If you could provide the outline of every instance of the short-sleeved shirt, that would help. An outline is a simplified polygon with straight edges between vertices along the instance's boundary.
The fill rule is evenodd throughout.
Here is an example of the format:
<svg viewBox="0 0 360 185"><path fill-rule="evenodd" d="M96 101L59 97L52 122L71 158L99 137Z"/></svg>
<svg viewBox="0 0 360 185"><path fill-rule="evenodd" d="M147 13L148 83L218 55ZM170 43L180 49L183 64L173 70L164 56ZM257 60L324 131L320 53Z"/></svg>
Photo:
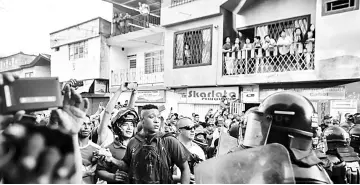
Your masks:
<svg viewBox="0 0 360 185"><path fill-rule="evenodd" d="M205 158L205 154L203 150L200 146L193 142L192 142L190 147L187 148L190 153L195 154L202 160L205 161L206 157ZM176 174L181 174L180 170L178 169L180 168L176 168Z"/></svg>
<svg viewBox="0 0 360 185"><path fill-rule="evenodd" d="M85 168L93 165L97 163L95 161L94 159L93 152L101 148L100 147L100 146L90 141L89 141L87 145L83 147L80 147L80 150L82 158L82 163ZM86 184L91 184L95 183L94 180L95 180L93 176L85 176L87 177L83 177L83 182Z"/></svg>
<svg viewBox="0 0 360 185"><path fill-rule="evenodd" d="M170 166L177 165L175 166L180 166L186 162L189 158L190 154L188 150L185 148L183 144L182 144L174 137L168 136L170 137L164 137L163 139L166 151L167 151L171 161ZM139 141L134 137L129 141L123 161L129 166L130 170L134 167L131 166L132 150L132 149L138 145L140 141ZM139 134L137 134L141 136L139 137L145 137ZM168 173L172 175L172 172Z"/></svg>
<svg viewBox="0 0 360 185"><path fill-rule="evenodd" d="M104 148L108 148L110 152L115 159L120 160L124 157L126 149L126 146L122 145L119 141L115 141L106 147ZM102 170L108 171L110 173L116 173L116 172L118 168L113 164L109 162L102 161L98 161L98 164L96 169L97 171ZM108 184L112 184L111 182L107 182Z"/></svg>

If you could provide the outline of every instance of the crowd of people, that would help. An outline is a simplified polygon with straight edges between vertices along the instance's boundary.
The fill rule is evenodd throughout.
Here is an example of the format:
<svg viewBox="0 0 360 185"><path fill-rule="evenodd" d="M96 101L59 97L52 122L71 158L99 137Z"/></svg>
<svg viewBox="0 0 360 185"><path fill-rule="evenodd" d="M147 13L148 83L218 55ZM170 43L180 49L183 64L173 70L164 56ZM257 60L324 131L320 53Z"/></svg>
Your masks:
<svg viewBox="0 0 360 185"><path fill-rule="evenodd" d="M141 112L137 112L134 107L137 90L127 88L124 84L119 88L106 105L100 103L97 112L92 115L87 115L89 102L74 91L69 85L65 85L63 107L51 111L49 118L40 113L31 114L20 111L13 115L0 115L2 145L0 149L2 156L0 163L0 172L3 183L83 183L87 184L158 183L164 184L181 183L186 184L200 182L195 177L196 166L212 158L218 158L238 152L242 152L274 143L281 144L287 150L294 172L295 183L359 183L360 121L360 114L345 114L346 122L340 123L327 115L319 126L314 123L315 109L307 98L293 92L279 92L269 96L259 105L239 114L231 114L229 100L223 97L217 110L210 109L201 122L198 113L193 113L191 117L182 116L171 109L167 118L161 117L163 109L151 104L143 106ZM237 144L226 153L219 155L220 140L223 135L227 135L237 140ZM18 78L10 74L2 74L0 78L0 85L13 83ZM129 90L132 92L129 100L123 105L118 104L118 100L122 93ZM19 124L27 114L35 118L26 125ZM267 138L259 140L255 138Z"/></svg>
<svg viewBox="0 0 360 185"><path fill-rule="evenodd" d="M313 54L315 46L315 28L312 24L304 34L300 27L294 28L294 32L289 34L286 30L281 30L278 38L272 38L269 34L262 37L256 36L253 38L244 37L242 43L240 37L235 38L233 42L230 37L227 37L223 46L223 51L225 70L225 75L246 74L269 72L279 72L293 70L298 70L313 69ZM279 55L280 57L275 57Z"/></svg>

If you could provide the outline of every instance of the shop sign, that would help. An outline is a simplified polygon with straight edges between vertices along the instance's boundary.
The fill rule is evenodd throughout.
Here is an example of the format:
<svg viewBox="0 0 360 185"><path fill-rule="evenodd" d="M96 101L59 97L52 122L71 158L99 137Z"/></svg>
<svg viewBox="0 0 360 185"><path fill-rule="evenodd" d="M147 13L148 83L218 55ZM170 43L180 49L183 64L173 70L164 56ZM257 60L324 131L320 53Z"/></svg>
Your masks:
<svg viewBox="0 0 360 185"><path fill-rule="evenodd" d="M187 103L202 104L219 104L222 96L226 96L228 98L232 97L230 96L235 96L237 100L239 97L239 87L216 87L214 88L188 88L187 91Z"/></svg>
<svg viewBox="0 0 360 185"><path fill-rule="evenodd" d="M150 102L155 103L165 103L165 91L163 90L154 90L152 91L138 91L137 96L136 104L137 103L146 103Z"/></svg>
<svg viewBox="0 0 360 185"><path fill-rule="evenodd" d="M261 89L260 92L260 99L263 100L270 95L281 91L293 91L298 93L306 97L311 100L321 100L340 99L345 99L345 86L341 86L326 88L299 88L273 89Z"/></svg>

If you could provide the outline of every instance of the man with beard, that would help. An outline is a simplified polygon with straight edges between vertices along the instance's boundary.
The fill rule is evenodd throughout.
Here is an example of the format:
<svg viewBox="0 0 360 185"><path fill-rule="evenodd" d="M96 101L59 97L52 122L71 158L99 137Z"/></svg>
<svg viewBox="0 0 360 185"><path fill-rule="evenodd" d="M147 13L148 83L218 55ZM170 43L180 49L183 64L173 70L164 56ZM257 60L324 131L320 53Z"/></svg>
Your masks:
<svg viewBox="0 0 360 185"><path fill-rule="evenodd" d="M83 170L83 183L88 184L92 184L96 183L96 179L94 174L96 167L96 160L93 155L93 151L94 152L101 148L100 147L89 139L91 134L91 130L93 129L93 125L91 122L89 117L87 115L87 117L84 121L80 129L80 132L78 133L79 143L82 158Z"/></svg>
<svg viewBox="0 0 360 185"><path fill-rule="evenodd" d="M99 161L96 173L101 180L107 181L108 184L112 184L127 183L120 179L121 172L117 171L117 167L110 161L120 160L125 156L126 148L130 139L134 134L134 129L138 121L138 115L134 109L128 108L122 108L118 113L111 121L111 128L115 136L114 142L107 146L105 153L108 153L105 160ZM103 154L98 154L101 156ZM101 151L97 152L101 153Z"/></svg>

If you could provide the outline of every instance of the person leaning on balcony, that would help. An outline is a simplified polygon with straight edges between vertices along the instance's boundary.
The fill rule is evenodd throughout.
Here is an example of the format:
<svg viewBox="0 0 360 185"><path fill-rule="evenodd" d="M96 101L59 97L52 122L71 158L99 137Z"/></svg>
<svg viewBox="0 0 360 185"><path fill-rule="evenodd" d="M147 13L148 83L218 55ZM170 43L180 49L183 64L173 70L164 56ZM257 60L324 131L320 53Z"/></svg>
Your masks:
<svg viewBox="0 0 360 185"><path fill-rule="evenodd" d="M112 32L113 36L115 36L119 34L118 24L117 20L118 22L118 17L120 16L116 13L114 13L113 20L113 34Z"/></svg>
<svg viewBox="0 0 360 185"><path fill-rule="evenodd" d="M270 56L274 56L275 49L276 45L276 41L268 35L265 35L264 38L263 49L267 52L265 53L269 53Z"/></svg>
<svg viewBox="0 0 360 185"><path fill-rule="evenodd" d="M246 38L245 41L245 43L243 47L243 50L246 50L246 58L251 58L251 49L253 49L253 46L250 39L248 38Z"/></svg>
<svg viewBox="0 0 360 185"><path fill-rule="evenodd" d="M230 37L226 37L225 44L223 46L223 51L225 64L226 70L226 74L228 74L228 75L233 73L234 66L233 64L233 60L231 56L232 56L232 49Z"/></svg>
<svg viewBox="0 0 360 185"><path fill-rule="evenodd" d="M278 40L277 44L279 51L280 55L283 56L280 60L284 61L280 63L280 61L277 62L277 68L281 70L280 71L288 70L288 68L290 65L291 61L288 60L291 60L290 55L290 49L292 42L291 38L288 36L286 34L285 30L283 30L280 32L280 36Z"/></svg>
<svg viewBox="0 0 360 185"><path fill-rule="evenodd" d="M123 18L125 23L125 31L128 32L132 32L132 28L130 24L131 22L132 24L132 20L131 17L127 12Z"/></svg>
<svg viewBox="0 0 360 185"><path fill-rule="evenodd" d="M125 23L124 25L124 21L123 17L124 17L122 13L120 13L117 19L118 26L120 31L120 34L122 34L126 33L124 27Z"/></svg>
<svg viewBox="0 0 360 185"><path fill-rule="evenodd" d="M306 57L307 68L310 69L314 67L311 64L311 56L314 51L315 41L315 28L313 24L312 24L309 29L305 34L304 38L305 46L304 52Z"/></svg>

